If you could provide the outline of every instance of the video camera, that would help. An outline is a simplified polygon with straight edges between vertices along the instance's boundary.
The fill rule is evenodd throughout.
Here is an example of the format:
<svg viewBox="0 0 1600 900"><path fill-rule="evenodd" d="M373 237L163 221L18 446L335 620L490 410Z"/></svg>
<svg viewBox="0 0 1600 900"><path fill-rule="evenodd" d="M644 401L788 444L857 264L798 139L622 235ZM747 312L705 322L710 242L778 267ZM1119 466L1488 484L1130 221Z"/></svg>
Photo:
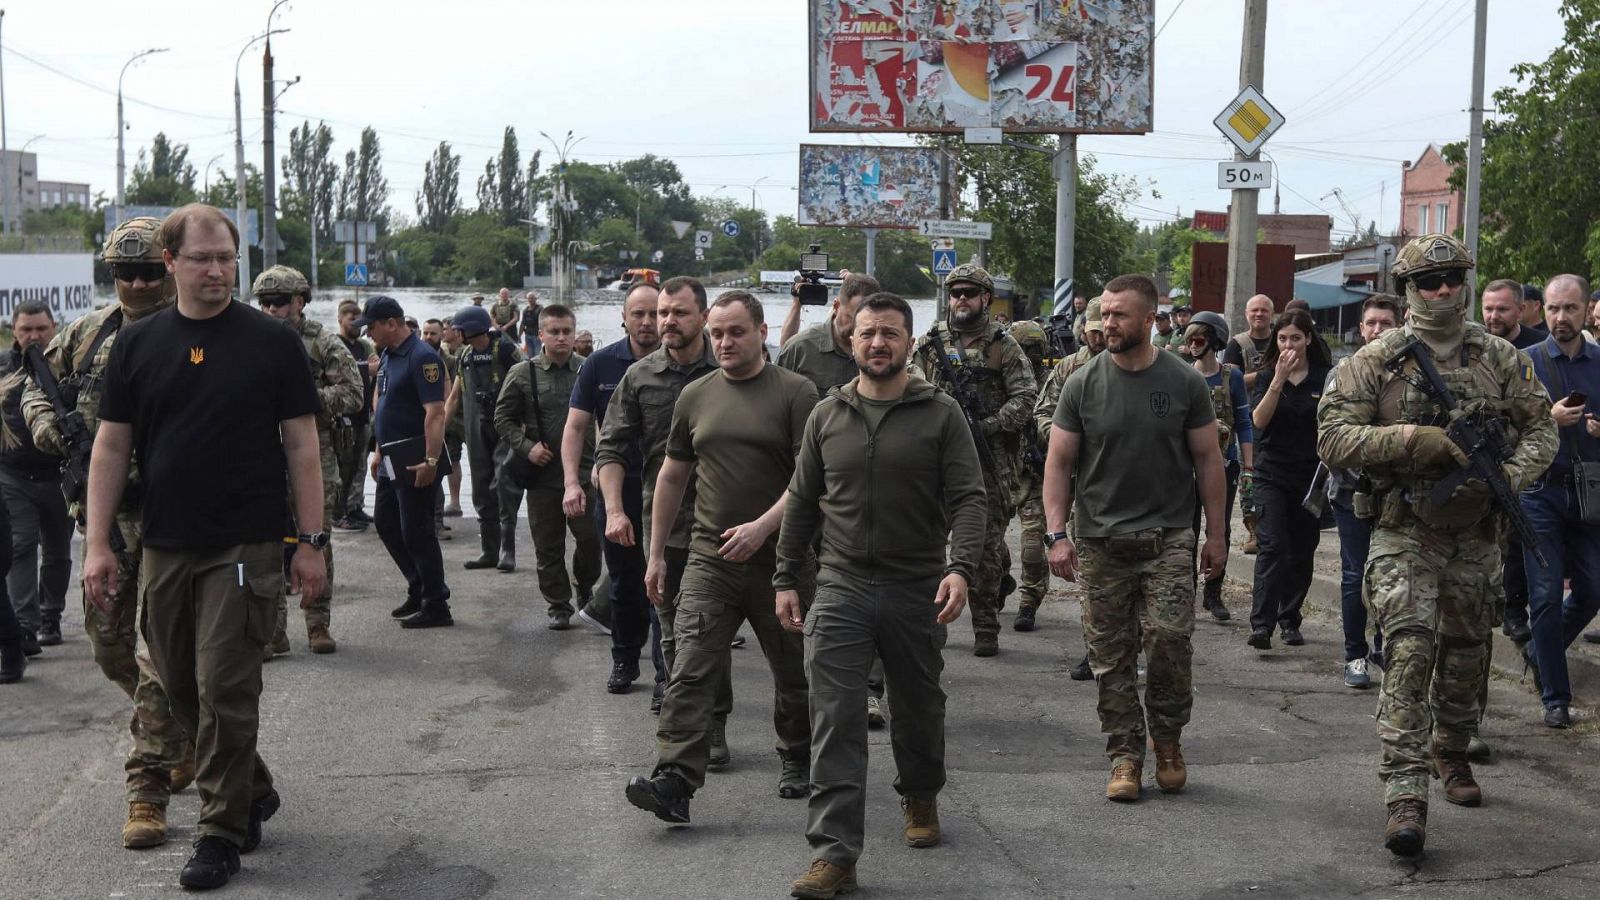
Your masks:
<svg viewBox="0 0 1600 900"><path fill-rule="evenodd" d="M793 287L793 293L802 305L826 305L829 299L829 288L821 282L829 267L829 255L821 251L821 244L813 243L809 245L809 252L801 255L799 266L800 281Z"/></svg>

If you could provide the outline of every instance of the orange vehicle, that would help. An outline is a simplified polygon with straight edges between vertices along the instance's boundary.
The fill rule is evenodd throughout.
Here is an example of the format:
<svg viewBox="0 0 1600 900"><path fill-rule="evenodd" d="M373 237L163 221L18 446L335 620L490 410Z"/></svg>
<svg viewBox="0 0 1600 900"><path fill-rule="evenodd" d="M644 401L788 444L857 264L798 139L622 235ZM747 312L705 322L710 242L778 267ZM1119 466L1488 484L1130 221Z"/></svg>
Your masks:
<svg viewBox="0 0 1600 900"><path fill-rule="evenodd" d="M622 281L630 287L642 284L657 286L661 283L661 274L659 270L647 268L633 268L625 271L621 277Z"/></svg>

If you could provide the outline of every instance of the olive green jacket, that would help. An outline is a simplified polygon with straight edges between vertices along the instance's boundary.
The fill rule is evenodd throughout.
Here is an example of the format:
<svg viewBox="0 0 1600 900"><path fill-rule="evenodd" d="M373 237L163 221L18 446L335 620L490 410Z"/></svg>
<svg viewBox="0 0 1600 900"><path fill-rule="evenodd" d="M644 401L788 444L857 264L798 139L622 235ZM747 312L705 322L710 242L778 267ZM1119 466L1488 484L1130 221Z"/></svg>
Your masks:
<svg viewBox="0 0 1600 900"><path fill-rule="evenodd" d="M555 456L551 461L538 468L537 487L560 487L563 483L563 470L560 457L561 441L567 419L572 389L585 358L574 353L563 366L554 364L544 352L532 359L519 362L510 369L502 385L495 409L494 424L501 439L509 444L514 455L526 457L536 443L543 441ZM587 484L594 457L593 428L586 435L580 471L580 481Z"/></svg>

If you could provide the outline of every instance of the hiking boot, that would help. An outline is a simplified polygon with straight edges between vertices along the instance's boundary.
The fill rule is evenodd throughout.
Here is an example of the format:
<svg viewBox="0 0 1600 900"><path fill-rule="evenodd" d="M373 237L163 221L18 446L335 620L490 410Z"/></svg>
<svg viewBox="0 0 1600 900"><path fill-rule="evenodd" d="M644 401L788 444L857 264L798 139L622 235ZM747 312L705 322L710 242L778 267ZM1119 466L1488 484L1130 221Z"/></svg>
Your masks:
<svg viewBox="0 0 1600 900"><path fill-rule="evenodd" d="M1297 626L1284 626L1280 628L1280 635L1284 643L1289 646L1303 646L1306 642L1301 632Z"/></svg>
<svg viewBox="0 0 1600 900"><path fill-rule="evenodd" d="M725 734L726 728L725 720L714 720L709 733L710 743L708 766L712 768L720 768L728 765L731 761L731 754L728 747Z"/></svg>
<svg viewBox="0 0 1600 900"><path fill-rule="evenodd" d="M1203 608L1210 613L1215 621L1224 622L1231 620L1231 615L1221 596L1223 580L1220 578L1205 582L1203 589Z"/></svg>
<svg viewBox="0 0 1600 900"><path fill-rule="evenodd" d="M37 637L40 646L56 646L62 644L63 640L60 627L60 614L51 615L47 613L43 618Z"/></svg>
<svg viewBox="0 0 1600 900"><path fill-rule="evenodd" d="M614 663L606 685L607 692L614 694L620 694L627 693L639 676L639 669L637 663L630 664L626 662L619 661Z"/></svg>
<svg viewBox="0 0 1600 900"><path fill-rule="evenodd" d="M171 769L170 774L170 793L176 794L181 792L193 784L195 776L195 760L190 759Z"/></svg>
<svg viewBox="0 0 1600 900"><path fill-rule="evenodd" d="M392 618L399 619L403 619L413 615L421 611L423 605L421 599L416 599L408 598L403 604L393 609L390 614Z"/></svg>
<svg viewBox="0 0 1600 900"><path fill-rule="evenodd" d="M854 891L857 886L855 871L855 866L841 867L819 858L814 860L806 874L792 883L791 897L812 900L830 900L838 895Z"/></svg>
<svg viewBox="0 0 1600 900"><path fill-rule="evenodd" d="M1142 764L1129 760L1122 760L1115 763L1106 791L1107 800L1123 802L1132 802L1140 799L1141 790Z"/></svg>
<svg viewBox="0 0 1600 900"><path fill-rule="evenodd" d="M1445 751L1435 744L1430 747L1430 768L1434 778L1441 780L1446 800L1459 806L1474 807L1481 806L1482 792L1474 776L1465 751Z"/></svg>
<svg viewBox="0 0 1600 900"><path fill-rule="evenodd" d="M200 838L194 844L195 852L183 867L180 876L180 884L186 888L200 890L220 888L240 869L239 852L231 843L221 837L209 835Z"/></svg>
<svg viewBox="0 0 1600 900"><path fill-rule="evenodd" d="M1371 686L1371 679L1368 668L1368 662L1364 657L1347 661L1344 667L1344 682L1345 686L1356 689L1365 689Z"/></svg>
<svg viewBox="0 0 1600 900"><path fill-rule="evenodd" d="M280 628L275 631L272 639L266 647L275 655L283 655L290 652L291 647L285 630Z"/></svg>
<svg viewBox="0 0 1600 900"><path fill-rule="evenodd" d="M138 849L153 847L164 844L167 839L166 811L164 806L152 803L135 801L130 803L126 822L122 831L122 840L125 848Z"/></svg>
<svg viewBox="0 0 1600 900"><path fill-rule="evenodd" d="M239 852L249 853L258 847L262 838L262 824L273 816L280 809L281 799L276 789L269 789L268 793L252 802L245 841Z"/></svg>
<svg viewBox="0 0 1600 900"><path fill-rule="evenodd" d="M1257 555L1259 552L1259 546L1256 538L1253 532L1244 541L1241 549L1244 555Z"/></svg>
<svg viewBox="0 0 1600 900"><path fill-rule="evenodd" d="M973 655L979 657L992 657L998 654L998 638L996 633L976 633L974 637Z"/></svg>
<svg viewBox="0 0 1600 900"><path fill-rule="evenodd" d="M1247 644L1251 647L1261 650L1267 650L1271 649L1271 632L1268 630L1255 630L1247 640Z"/></svg>
<svg viewBox="0 0 1600 900"><path fill-rule="evenodd" d="M1560 729L1569 728L1573 725L1569 710L1566 705L1556 705L1547 708L1544 713L1543 722L1547 727Z"/></svg>
<svg viewBox="0 0 1600 900"><path fill-rule="evenodd" d="M941 831L938 817L936 797L921 799L905 795L901 800L905 824L904 829L904 839L907 846L914 848L926 848L938 845L941 839Z"/></svg>
<svg viewBox="0 0 1600 900"><path fill-rule="evenodd" d="M1469 740L1466 756L1469 761L1485 763L1491 762L1493 758L1493 750L1481 737L1474 735Z"/></svg>
<svg viewBox="0 0 1600 900"><path fill-rule="evenodd" d="M661 820L676 824L686 824L690 822L689 810L690 790L682 778L668 771L649 779L639 776L631 778L625 790L625 796L631 804L638 808L652 813Z"/></svg>
<svg viewBox="0 0 1600 900"><path fill-rule="evenodd" d="M1086 653L1082 660L1069 671L1069 679L1076 681L1085 681L1092 680L1094 676L1090 664L1089 658Z"/></svg>
<svg viewBox="0 0 1600 900"><path fill-rule="evenodd" d="M35 633L24 629L20 635L21 648L24 655L29 658L36 657L42 654L42 648Z"/></svg>
<svg viewBox="0 0 1600 900"><path fill-rule="evenodd" d="M779 753L783 763L778 784L778 795L785 799L796 799L808 797L810 791L809 750L796 753Z"/></svg>
<svg viewBox="0 0 1600 900"><path fill-rule="evenodd" d="M1031 632L1035 630L1036 624L1036 607L1023 606L1019 610L1014 620L1014 630L1021 632Z"/></svg>
<svg viewBox="0 0 1600 900"><path fill-rule="evenodd" d="M884 705L881 698L869 695L867 699L867 720L869 729L880 729L886 726L887 717L884 711Z"/></svg>
<svg viewBox="0 0 1600 900"><path fill-rule="evenodd" d="M1178 743L1163 744L1158 742L1153 745L1156 759L1155 780L1160 790L1165 793L1177 793L1183 789L1187 780L1187 768Z"/></svg>
<svg viewBox="0 0 1600 900"><path fill-rule="evenodd" d="M1388 816L1385 834L1385 847L1398 856L1410 857L1421 854L1424 848L1427 811L1427 802L1416 798L1402 798L1388 804Z"/></svg>
<svg viewBox="0 0 1600 900"><path fill-rule="evenodd" d="M327 654L336 652L337 648L336 641L332 638L327 626L322 625L308 627L308 648L314 654Z"/></svg>

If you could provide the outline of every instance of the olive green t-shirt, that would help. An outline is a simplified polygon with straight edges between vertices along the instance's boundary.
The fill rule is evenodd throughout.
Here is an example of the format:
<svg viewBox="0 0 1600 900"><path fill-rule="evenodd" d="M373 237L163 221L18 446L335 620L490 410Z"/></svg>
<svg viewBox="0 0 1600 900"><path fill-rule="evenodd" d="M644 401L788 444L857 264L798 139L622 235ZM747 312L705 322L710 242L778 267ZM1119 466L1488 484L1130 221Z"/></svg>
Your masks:
<svg viewBox="0 0 1600 900"><path fill-rule="evenodd" d="M1215 414L1204 378L1182 359L1169 353L1158 353L1152 366L1130 373L1117 366L1111 353L1101 353L1066 380L1052 422L1061 429L1083 435L1076 468L1076 490L1073 517L1079 537L1108 537L1154 528L1192 528L1196 492L1189 489L1175 490L1153 489L1152 485L1193 482L1194 462L1187 441L1187 430L1215 423Z"/></svg>
<svg viewBox="0 0 1600 900"><path fill-rule="evenodd" d="M876 433L880 423L889 409L899 404L900 399L888 400L874 400L858 395L860 406L858 407L868 421L869 428L872 433Z"/></svg>
<svg viewBox="0 0 1600 900"><path fill-rule="evenodd" d="M734 382L720 369L685 387L676 405L666 447L667 457L694 463L697 482L695 514L690 550L715 557L725 530L758 519L786 492L807 420L819 398L812 380L768 363L754 378ZM757 556L773 559L776 531Z"/></svg>

